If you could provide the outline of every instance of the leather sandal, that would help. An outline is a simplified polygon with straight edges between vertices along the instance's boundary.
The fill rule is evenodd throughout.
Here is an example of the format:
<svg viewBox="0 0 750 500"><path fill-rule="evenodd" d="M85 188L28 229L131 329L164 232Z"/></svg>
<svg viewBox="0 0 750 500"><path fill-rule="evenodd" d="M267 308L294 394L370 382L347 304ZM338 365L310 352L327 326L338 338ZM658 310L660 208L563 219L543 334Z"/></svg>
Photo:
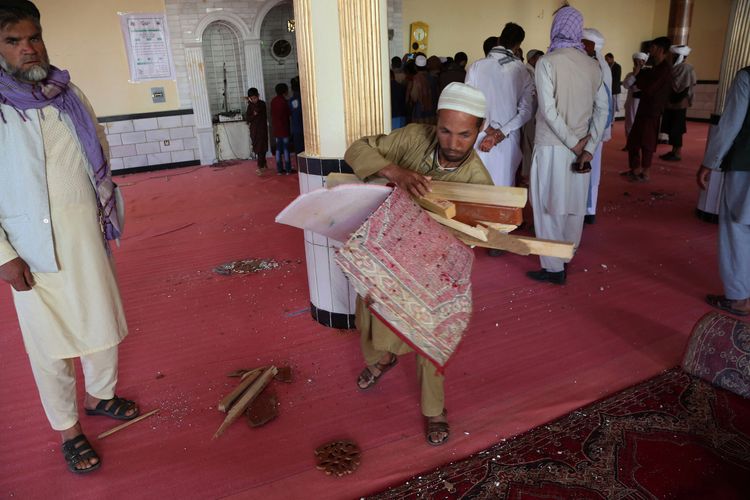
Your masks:
<svg viewBox="0 0 750 500"><path fill-rule="evenodd" d="M745 316L750 315L750 310L737 309L735 306L736 300L728 299L723 295L712 295L710 294L706 296L706 302L710 305L721 310L740 316Z"/></svg>
<svg viewBox="0 0 750 500"><path fill-rule="evenodd" d="M450 427L448 422L434 422L429 420L430 417L426 417L426 430L425 434L426 440L431 446L440 446L447 442L450 436ZM445 437L439 441L433 441L430 436L435 433L445 433ZM441 416L447 417L447 410L444 410Z"/></svg>
<svg viewBox="0 0 750 500"><path fill-rule="evenodd" d="M76 474L82 474L91 472L97 469L101 466L101 460L97 454L93 449L87 439L82 433L62 444L62 451L66 461L69 470ZM88 468L79 468L76 466L92 458L99 460Z"/></svg>
<svg viewBox="0 0 750 500"><path fill-rule="evenodd" d="M101 400L94 409L85 408L85 413L88 415L101 415L120 420L131 420L137 417L140 413L139 409L134 401L132 401L116 396L108 400ZM132 409L136 410L131 414L129 415L126 413Z"/></svg>
<svg viewBox="0 0 750 500"><path fill-rule="evenodd" d="M360 374L357 380L357 385L360 390L367 390L376 384L380 377L381 377L398 363L398 358L395 354L391 354L392 357L390 362L385 364L379 362L365 368ZM376 375L372 370L371 367L379 371Z"/></svg>

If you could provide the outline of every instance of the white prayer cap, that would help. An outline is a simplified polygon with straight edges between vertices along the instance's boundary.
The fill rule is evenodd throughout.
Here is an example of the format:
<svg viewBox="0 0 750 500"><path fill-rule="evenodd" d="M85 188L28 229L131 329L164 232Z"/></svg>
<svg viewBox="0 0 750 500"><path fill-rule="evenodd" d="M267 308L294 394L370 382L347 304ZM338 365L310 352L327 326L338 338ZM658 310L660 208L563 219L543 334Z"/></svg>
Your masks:
<svg viewBox="0 0 750 500"><path fill-rule="evenodd" d="M601 33L597 30L593 28L584 28L583 33L582 40L588 40L595 43L595 50L598 51L602 49L605 43L605 39Z"/></svg>
<svg viewBox="0 0 750 500"><path fill-rule="evenodd" d="M440 56L442 57L439 57L441 63L446 63L448 59L448 58L444 56Z"/></svg>
<svg viewBox="0 0 750 500"><path fill-rule="evenodd" d="M671 52L682 56L688 56L692 50L689 46L685 45L673 45L669 48Z"/></svg>
<svg viewBox="0 0 750 500"><path fill-rule="evenodd" d="M636 52L632 54L632 59L639 59L645 62L646 60L647 62L649 55L643 52Z"/></svg>
<svg viewBox="0 0 750 500"><path fill-rule="evenodd" d="M445 87L439 98L437 109L448 109L463 112L481 118L486 117L486 99L484 94L479 90L469 85L458 82L452 82Z"/></svg>
<svg viewBox="0 0 750 500"><path fill-rule="evenodd" d="M417 67L425 67L427 63L427 58L423 55L418 55L415 59L415 63Z"/></svg>

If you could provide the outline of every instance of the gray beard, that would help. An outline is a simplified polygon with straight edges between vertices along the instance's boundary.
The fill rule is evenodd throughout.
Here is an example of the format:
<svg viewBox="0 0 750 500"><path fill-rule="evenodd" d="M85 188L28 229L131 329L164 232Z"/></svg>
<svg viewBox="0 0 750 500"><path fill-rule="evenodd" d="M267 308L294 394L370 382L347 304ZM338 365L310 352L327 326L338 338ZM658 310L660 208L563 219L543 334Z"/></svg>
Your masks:
<svg viewBox="0 0 750 500"><path fill-rule="evenodd" d="M49 70L49 63L47 62L35 65L27 70L22 70L9 64L4 58L0 57L0 67L15 79L30 82L38 82L47 78Z"/></svg>

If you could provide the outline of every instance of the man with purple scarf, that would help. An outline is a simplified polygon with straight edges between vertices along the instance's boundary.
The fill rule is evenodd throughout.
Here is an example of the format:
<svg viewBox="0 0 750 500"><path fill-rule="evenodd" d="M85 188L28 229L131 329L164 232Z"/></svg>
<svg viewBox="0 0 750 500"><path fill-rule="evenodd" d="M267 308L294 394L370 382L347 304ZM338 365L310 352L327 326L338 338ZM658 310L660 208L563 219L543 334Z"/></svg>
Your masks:
<svg viewBox="0 0 750 500"><path fill-rule="evenodd" d="M586 213L593 155L605 131L609 109L609 95L603 82L603 75L598 63L587 56L582 43L583 17L580 12L568 5L556 11L551 29L551 42L548 53L537 62L535 76L538 104L536 119L535 145L531 169L530 192L536 236L543 239L573 242L577 251ZM563 285L567 277L567 260L553 257L541 257L541 270L526 273L531 279Z"/></svg>
<svg viewBox="0 0 750 500"><path fill-rule="evenodd" d="M83 433L78 419L73 358L80 358L86 385L85 413L129 421L140 413L135 402L115 396L117 377L117 347L128 331L107 240L119 239L122 228L122 204L113 183L105 150L106 140L87 99L70 81L68 73L50 65L42 35L39 10L28 0L0 0L0 146L0 279L11 285L20 327L43 407L52 428L61 433L63 454L70 470L75 473L91 472L102 463Z"/></svg>

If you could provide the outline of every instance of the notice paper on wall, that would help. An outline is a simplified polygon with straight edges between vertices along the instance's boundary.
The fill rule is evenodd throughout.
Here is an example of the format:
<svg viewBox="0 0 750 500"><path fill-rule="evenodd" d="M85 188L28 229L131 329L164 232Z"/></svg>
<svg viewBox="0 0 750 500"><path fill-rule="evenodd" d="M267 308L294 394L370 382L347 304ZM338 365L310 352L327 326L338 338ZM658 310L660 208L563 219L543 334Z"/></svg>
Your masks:
<svg viewBox="0 0 750 500"><path fill-rule="evenodd" d="M160 13L119 13L129 66L131 82L139 82L151 80L168 80L175 79L174 65L169 42L169 35L166 22L165 15Z"/></svg>

